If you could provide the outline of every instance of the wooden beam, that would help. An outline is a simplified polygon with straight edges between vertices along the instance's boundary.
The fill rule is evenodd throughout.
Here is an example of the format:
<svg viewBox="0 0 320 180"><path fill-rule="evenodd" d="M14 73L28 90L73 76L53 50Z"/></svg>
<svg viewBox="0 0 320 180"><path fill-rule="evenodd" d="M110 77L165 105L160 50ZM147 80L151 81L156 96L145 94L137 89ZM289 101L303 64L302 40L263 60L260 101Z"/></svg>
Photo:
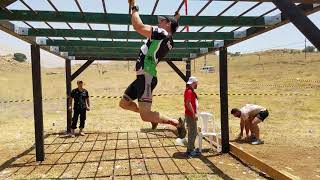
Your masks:
<svg viewBox="0 0 320 180"><path fill-rule="evenodd" d="M281 22L276 24L275 25L268 28L252 27L247 29L247 36L246 36L243 38L236 40L231 40L233 41L226 40L224 44L227 47L237 44L241 42L257 36L266 32L268 32L279 27L289 23L290 22L288 18L283 14L281 14ZM320 6L318 6L311 4L299 4L298 7L303 11L305 15L309 15L316 12L320 11Z"/></svg>
<svg viewBox="0 0 320 180"><path fill-rule="evenodd" d="M78 70L71 75L71 81L72 81L79 75L88 67L95 61L93 60L89 60L83 64Z"/></svg>
<svg viewBox="0 0 320 180"><path fill-rule="evenodd" d="M192 61L188 60L186 62L186 76L187 82L191 76L191 62Z"/></svg>
<svg viewBox="0 0 320 180"><path fill-rule="evenodd" d="M174 63L170 61L166 61L173 70L180 76L183 81L187 82L189 80L187 78L180 70Z"/></svg>
<svg viewBox="0 0 320 180"><path fill-rule="evenodd" d="M43 116L42 95L41 74L40 53L40 47L37 45L31 45L31 56L32 76L33 91L34 117L35 134L36 154L36 160L39 161L44 161L44 148L43 127Z"/></svg>
<svg viewBox="0 0 320 180"><path fill-rule="evenodd" d="M269 176L274 179L286 180L297 179L299 179L292 175L287 172L278 171L278 170L269 165L258 158L254 156L249 153L244 151L233 143L229 143L230 149L229 153L246 164L254 167L258 169ZM217 136L213 136L213 140L216 141ZM210 140L206 137L204 137L206 141L210 142ZM218 137L220 143L221 143L222 139Z"/></svg>
<svg viewBox="0 0 320 180"><path fill-rule="evenodd" d="M279 171L265 163L263 161L256 157L242 150L238 147L232 143L230 143L230 153L238 158L242 161L257 168L268 175L274 179L288 180L295 179L293 176L288 174L289 173L284 173Z"/></svg>
<svg viewBox="0 0 320 180"><path fill-rule="evenodd" d="M302 34L304 34L307 39L319 50L320 50L320 31L318 27L306 16L304 12L293 3L288 0L273 0L273 2L282 12L297 28Z"/></svg>
<svg viewBox="0 0 320 180"><path fill-rule="evenodd" d="M30 44L37 44L36 41L36 37L34 37L22 36L16 33L15 32L15 25L12 23L8 21L1 21L0 19L0 30L2 30L4 32L8 33L8 34L13 36L21 40ZM40 46L40 50L41 49L57 56L64 59L66 57L64 57L59 54L52 52L51 52L49 48L44 46Z"/></svg>
<svg viewBox="0 0 320 180"><path fill-rule="evenodd" d="M0 6L5 7L6 7L12 4L18 0L1 0L0 2Z"/></svg>
<svg viewBox="0 0 320 180"><path fill-rule="evenodd" d="M229 125L228 120L229 122L228 115L228 77L227 58L227 48L223 47L221 47L219 53L219 67L220 87L220 100L221 120L221 127L222 147L222 152L224 153L228 153L229 151Z"/></svg>
<svg viewBox="0 0 320 180"><path fill-rule="evenodd" d="M70 133L71 131L72 112L68 107L69 107L69 101L71 97L71 92L72 86L71 81L72 83L71 76L71 61L70 59L66 59L65 61L65 65L66 81L66 97L67 95L66 102L67 119L67 133Z"/></svg>

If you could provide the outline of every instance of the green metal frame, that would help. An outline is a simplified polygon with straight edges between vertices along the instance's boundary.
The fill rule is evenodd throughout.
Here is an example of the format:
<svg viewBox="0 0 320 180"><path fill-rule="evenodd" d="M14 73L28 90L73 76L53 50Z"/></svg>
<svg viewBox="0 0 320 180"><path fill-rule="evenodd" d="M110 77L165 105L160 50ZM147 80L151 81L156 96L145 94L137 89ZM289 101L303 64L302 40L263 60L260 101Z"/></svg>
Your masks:
<svg viewBox="0 0 320 180"><path fill-rule="evenodd" d="M62 57L69 58L63 52L68 52L68 56L73 56L90 57L88 56L83 56L86 51L93 57L97 57L96 53L101 57L110 57L108 52L114 52L118 54L116 57L123 55L124 60L129 56L124 56L126 53L131 55L136 54L133 58L135 59L142 42L133 42L129 40L141 40L146 38L133 31L111 31L110 24L119 24L130 25L130 16L127 14L118 14L106 13L106 9L103 13L83 12L78 2L77 4L80 12L67 12L59 11L50 0L48 1L55 11L40 11L34 10L22 0L21 2L30 10L11 10L4 7L9 4L13 3L15 0L5 0L0 6L0 20L7 22L10 30L15 31L20 27L12 26L9 21L21 21L30 27L24 29L24 33L15 33L14 36L26 37L28 41L34 41L35 37L45 37L47 40L40 43L41 47L52 52ZM243 16L265 2L273 2L270 0L242 0L234 1L224 10L216 16L198 16L212 1L208 1L204 7L194 16L181 16L179 22L181 26L202 26L198 32L178 32L174 34L174 40L184 40L185 42L174 42L174 48L168 57L172 58L177 55L176 59L192 59L215 51L224 46L226 47L242 41L287 23L286 17L282 14L277 17L267 15L277 9L275 8L260 16ZM224 16L222 15L239 2L243 1L252 2L258 2L238 16ZM307 3L298 5L306 14L320 10L320 7L314 4L318 0L294 0L296 3ZM157 5L155 4L152 15L141 15L143 22L152 25L157 24L157 17L154 12ZM55 29L47 22L61 22L66 23L72 29ZM109 28L109 33L105 30L93 30L89 23L107 24ZM27 21L45 22L51 29L32 27ZM90 29L73 29L69 23L86 23ZM214 32L200 32L203 28L209 26L222 26ZM235 30L228 32L217 32L227 26L239 26ZM85 41L81 38L94 38L98 41ZM60 46L59 51L53 50L49 46ZM61 37L65 40L54 40L50 37ZM251 27L243 31L236 31L242 27ZM112 41L101 41L97 38L112 39ZM79 38L82 40L67 40L68 37L75 38ZM186 42L190 40L198 40L198 42ZM179 11L183 4L183 0L178 9ZM78 48L85 45L88 48ZM120 40L127 39L127 43ZM203 47L204 51L199 50ZM217 0L220 1L228 1L226 0Z"/></svg>
<svg viewBox="0 0 320 180"><path fill-rule="evenodd" d="M127 53L134 53L136 56L140 49L141 48L117 48L99 47L95 47L77 46L72 46L70 47L66 46L62 46L58 48L60 52L108 52ZM196 53L200 53L200 50L198 49L174 49L169 52L172 54L185 54Z"/></svg>
<svg viewBox="0 0 320 180"><path fill-rule="evenodd" d="M108 33L107 34L105 30L74 30L70 31L70 29L30 29L32 28L28 29L28 34L25 36L50 37L71 37L94 38L98 38L121 39L146 39L145 37L141 35L134 31L128 31L130 32L122 31L112 31L112 33ZM214 33L210 32L178 32L174 34L174 39L177 40L232 40L236 39L233 32L218 32Z"/></svg>
<svg viewBox="0 0 320 180"><path fill-rule="evenodd" d="M122 48L126 48L124 49L131 48L140 48L143 44L143 42L134 42L114 41L95 41L67 40L69 41L61 40L47 40L45 44L43 45L48 46L77 46L98 47L102 47L117 48L115 47ZM191 49L208 48L213 48L215 43L211 42L175 42L174 44L174 48Z"/></svg>
<svg viewBox="0 0 320 180"><path fill-rule="evenodd" d="M109 24L113 24L124 25L131 24L130 17L128 14L113 14L95 13L87 12L83 14L79 12L61 12L57 13L53 11L36 11L36 13L26 10L10 10L10 12L4 10L0 10L0 20L21 21L59 22L80 23L86 23ZM191 26L251 26L260 27L271 26L265 23L265 17L239 17L237 18L233 16L181 16L178 23L182 26L188 25ZM153 15L139 15L144 23L154 25L158 24L157 16Z"/></svg>
<svg viewBox="0 0 320 180"><path fill-rule="evenodd" d="M128 53L110 52L103 52L99 51L101 52L68 52L68 56L91 56L93 57L98 56L103 57L101 56L109 57L122 58L120 57L133 58L135 60L137 58L138 52L134 53ZM168 58L183 58L188 57L191 55L189 54L178 54L170 53L165 57Z"/></svg>

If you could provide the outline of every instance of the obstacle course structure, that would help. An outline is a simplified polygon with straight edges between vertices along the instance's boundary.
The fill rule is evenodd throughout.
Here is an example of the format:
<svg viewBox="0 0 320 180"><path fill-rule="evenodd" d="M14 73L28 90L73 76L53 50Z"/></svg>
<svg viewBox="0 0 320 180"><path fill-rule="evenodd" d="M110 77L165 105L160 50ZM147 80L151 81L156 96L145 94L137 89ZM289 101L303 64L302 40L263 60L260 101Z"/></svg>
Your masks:
<svg viewBox="0 0 320 180"><path fill-rule="evenodd" d="M106 2L102 0L97 6L102 8L103 12L84 12L78 0L74 1L80 12L72 12L60 11L55 5L53 0L41 0L47 2L53 10L35 10L23 0L0 0L0 29L14 36L31 44L32 73L35 129L36 149L36 158L39 162L44 160L42 99L41 83L40 48L65 59L66 83L66 96L69 97L71 90L71 82L96 60L119 61L135 61L140 47L144 38L136 32L130 30L130 13L119 14L107 13ZM173 50L161 61L165 61L185 82L191 75L191 61L208 54L219 51L219 60L221 112L222 152L226 153L230 152L228 116L228 90L227 47L259 35L291 22L302 32L316 48L320 51L320 31L307 16L320 10L320 0L208 0L196 15L181 16L179 23L182 28L174 35L175 45ZM224 1L230 2L217 16L199 16L209 5ZM140 15L145 24L157 25L156 9L160 0L156 0L151 15ZM246 2L250 2L254 4L236 16L224 16L230 9ZM255 16L245 16L250 12L267 3L273 3L275 7ZM71 73L71 60L83 60L87 61L76 71ZM186 61L186 73L181 72L173 61ZM49 23L54 22L65 23L71 29L56 29ZM21 2L27 10L14 10L9 8L10 4ZM90 29L75 29L69 23L77 23L86 24ZM111 25L127 25L127 31L111 30ZM105 24L108 29L104 30L94 30L90 24ZM41 22L46 24L49 28L37 28L27 22ZM67 110L67 132L71 127L71 112ZM198 31L190 32L183 32L188 27L198 27ZM202 32L207 27L220 27L212 32ZM222 31L224 27L237 27L227 32ZM182 0L176 11L180 10L186 1ZM27 27L17 26L14 22L24 23ZM87 38L93 38L96 40L83 40ZM172 15L175 12L167 12ZM69 38L79 38L75 40Z"/></svg>

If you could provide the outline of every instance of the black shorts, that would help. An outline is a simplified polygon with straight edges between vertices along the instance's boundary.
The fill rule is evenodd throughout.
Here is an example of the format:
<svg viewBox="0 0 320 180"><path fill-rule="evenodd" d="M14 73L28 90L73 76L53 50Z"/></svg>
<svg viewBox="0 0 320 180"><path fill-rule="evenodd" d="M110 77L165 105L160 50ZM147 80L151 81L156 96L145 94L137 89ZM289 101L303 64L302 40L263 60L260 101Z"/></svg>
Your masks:
<svg viewBox="0 0 320 180"><path fill-rule="evenodd" d="M148 74L144 74L146 75L137 75L137 79L130 84L126 90L124 94L126 94L123 96L129 98L132 100L138 99L139 102L152 102L152 93L157 84L157 78L152 76Z"/></svg>
<svg viewBox="0 0 320 180"><path fill-rule="evenodd" d="M269 115L269 114L268 110L264 110L266 111L260 111L256 117L258 118L263 122Z"/></svg>

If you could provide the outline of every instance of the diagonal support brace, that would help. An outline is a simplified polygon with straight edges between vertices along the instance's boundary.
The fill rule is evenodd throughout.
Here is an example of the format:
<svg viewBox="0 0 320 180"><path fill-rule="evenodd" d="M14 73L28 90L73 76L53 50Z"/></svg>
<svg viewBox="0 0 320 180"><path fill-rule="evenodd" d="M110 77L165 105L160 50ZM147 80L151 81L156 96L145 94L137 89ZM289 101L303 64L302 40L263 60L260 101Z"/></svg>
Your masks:
<svg viewBox="0 0 320 180"><path fill-rule="evenodd" d="M71 81L72 81L78 76L88 67L95 61L93 60L89 60L84 64L75 72L71 75Z"/></svg>
<svg viewBox="0 0 320 180"><path fill-rule="evenodd" d="M302 9L298 8L294 3L288 0L272 0L272 1L283 13L299 30L300 32L304 34L307 39L319 50L320 50L320 31L317 27L305 14Z"/></svg>
<svg viewBox="0 0 320 180"><path fill-rule="evenodd" d="M171 61L166 61L173 70L180 76L183 81L187 82L187 78L184 73L182 73L178 67Z"/></svg>

